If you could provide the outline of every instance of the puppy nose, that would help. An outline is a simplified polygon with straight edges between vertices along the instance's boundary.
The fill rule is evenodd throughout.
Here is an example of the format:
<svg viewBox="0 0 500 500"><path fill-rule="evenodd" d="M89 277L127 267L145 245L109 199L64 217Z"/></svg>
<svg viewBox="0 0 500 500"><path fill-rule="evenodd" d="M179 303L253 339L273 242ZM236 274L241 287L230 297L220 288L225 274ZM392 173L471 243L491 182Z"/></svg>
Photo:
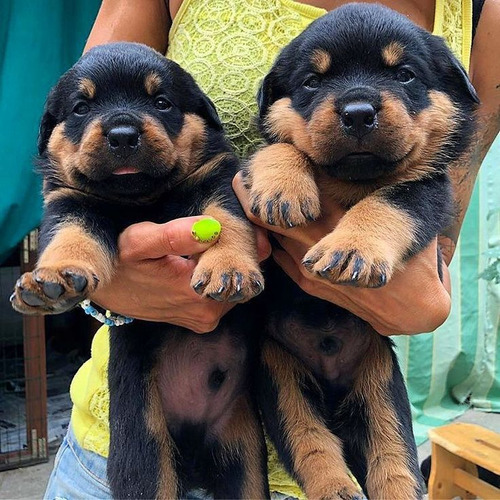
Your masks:
<svg viewBox="0 0 500 500"><path fill-rule="evenodd" d="M376 116L376 112L373 106L367 102L356 102L345 105L341 112L341 119L343 128L347 134L352 135L360 139L369 133L375 128Z"/></svg>
<svg viewBox="0 0 500 500"><path fill-rule="evenodd" d="M107 134L107 138L110 149L114 155L121 158L125 158L133 154L138 149L140 133L134 126L126 125L113 127Z"/></svg>

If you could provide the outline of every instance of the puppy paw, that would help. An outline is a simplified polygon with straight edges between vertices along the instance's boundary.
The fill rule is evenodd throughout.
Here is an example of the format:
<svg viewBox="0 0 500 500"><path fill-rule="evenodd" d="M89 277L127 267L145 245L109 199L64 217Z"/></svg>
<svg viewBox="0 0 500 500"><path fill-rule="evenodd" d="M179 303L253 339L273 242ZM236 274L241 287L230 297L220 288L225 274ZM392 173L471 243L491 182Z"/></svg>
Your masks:
<svg viewBox="0 0 500 500"><path fill-rule="evenodd" d="M63 312L70 309L85 298L96 289L99 280L92 270L77 266L72 266L59 269L46 267L39 268L22 275L17 282L13 293L10 298L11 303L14 309L24 314L54 314Z"/></svg>
<svg viewBox="0 0 500 500"><path fill-rule="evenodd" d="M323 500L366 500L366 498L362 491L358 489L354 483L347 477L345 481L335 480L333 484L320 486L317 492L307 496L310 498L317 498Z"/></svg>
<svg viewBox="0 0 500 500"><path fill-rule="evenodd" d="M242 302L249 300L262 292L264 288L264 279L258 267L239 265L235 262L234 263L221 261L213 265L200 261L195 270L191 281L191 285L198 294L205 297L209 297L217 301Z"/></svg>
<svg viewBox="0 0 500 500"><path fill-rule="evenodd" d="M251 213L268 224L288 228L306 224L317 219L321 213L318 189L312 171L312 167L305 156L289 144L276 144L264 148L253 156L246 169L245 183L249 190L250 207Z"/></svg>
<svg viewBox="0 0 500 500"><path fill-rule="evenodd" d="M384 286L390 279L394 270L394 265L384 256L388 253L374 243L372 244L366 242L358 245L353 242L343 242L340 238L336 238L335 232L327 236L309 250L302 261L307 270L335 284L345 284L362 287L375 288Z"/></svg>
<svg viewBox="0 0 500 500"><path fill-rule="evenodd" d="M250 192L251 211L253 215L270 225L280 226L284 228L290 228L303 225L315 220L320 216L320 203L318 197L305 195L304 193L288 193L283 188L279 191L269 192L269 189L262 191L253 188Z"/></svg>
<svg viewBox="0 0 500 500"><path fill-rule="evenodd" d="M353 487L345 487L331 494L320 496L321 500L366 500L366 496L361 492Z"/></svg>

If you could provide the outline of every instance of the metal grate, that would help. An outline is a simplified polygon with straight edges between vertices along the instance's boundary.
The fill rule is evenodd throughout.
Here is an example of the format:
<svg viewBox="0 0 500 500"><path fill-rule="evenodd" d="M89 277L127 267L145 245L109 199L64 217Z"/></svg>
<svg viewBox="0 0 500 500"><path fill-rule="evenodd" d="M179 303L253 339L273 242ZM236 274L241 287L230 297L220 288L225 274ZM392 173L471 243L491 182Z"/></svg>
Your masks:
<svg viewBox="0 0 500 500"><path fill-rule="evenodd" d="M8 300L15 282L22 273L31 269L36 261L38 231L32 231L24 240L21 246L20 257L12 256L0 269L0 470L43 462L48 460L47 439L47 409L44 317L24 317L13 311Z"/></svg>

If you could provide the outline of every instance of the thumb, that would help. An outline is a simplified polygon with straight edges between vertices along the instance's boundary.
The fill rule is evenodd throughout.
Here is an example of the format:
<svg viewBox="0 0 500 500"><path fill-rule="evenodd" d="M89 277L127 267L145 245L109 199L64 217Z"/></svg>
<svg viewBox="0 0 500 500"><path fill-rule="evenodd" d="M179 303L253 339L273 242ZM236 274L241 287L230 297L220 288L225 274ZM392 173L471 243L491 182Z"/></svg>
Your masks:
<svg viewBox="0 0 500 500"><path fill-rule="evenodd" d="M121 260L141 260L162 258L168 255L186 256L195 254L205 251L218 239L221 229L220 223L214 219L204 216L192 216L173 220L163 224L157 224L150 222L144 222L132 225L125 229L119 238L119 251Z"/></svg>

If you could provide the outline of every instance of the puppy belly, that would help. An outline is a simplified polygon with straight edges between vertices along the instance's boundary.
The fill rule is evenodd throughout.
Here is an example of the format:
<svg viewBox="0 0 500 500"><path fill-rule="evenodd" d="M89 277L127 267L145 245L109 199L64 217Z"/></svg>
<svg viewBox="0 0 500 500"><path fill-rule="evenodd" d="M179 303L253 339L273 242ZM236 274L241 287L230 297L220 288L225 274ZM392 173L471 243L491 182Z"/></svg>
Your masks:
<svg viewBox="0 0 500 500"><path fill-rule="evenodd" d="M342 386L347 388L352 386L357 367L366 354L370 343L369 335L361 320L334 306L326 307L324 311L317 311L313 308L309 308L302 311L298 308L292 313L274 316L270 323L269 334L282 344L294 355L319 379L331 384Z"/></svg>
<svg viewBox="0 0 500 500"><path fill-rule="evenodd" d="M207 429L209 433L218 434L231 415L231 407L239 394L246 389L246 380L248 351L242 339L226 331L219 331L213 334L199 335L184 332L173 341L168 341L157 366L157 380L163 408L169 428L174 435L185 424L200 425Z"/></svg>

